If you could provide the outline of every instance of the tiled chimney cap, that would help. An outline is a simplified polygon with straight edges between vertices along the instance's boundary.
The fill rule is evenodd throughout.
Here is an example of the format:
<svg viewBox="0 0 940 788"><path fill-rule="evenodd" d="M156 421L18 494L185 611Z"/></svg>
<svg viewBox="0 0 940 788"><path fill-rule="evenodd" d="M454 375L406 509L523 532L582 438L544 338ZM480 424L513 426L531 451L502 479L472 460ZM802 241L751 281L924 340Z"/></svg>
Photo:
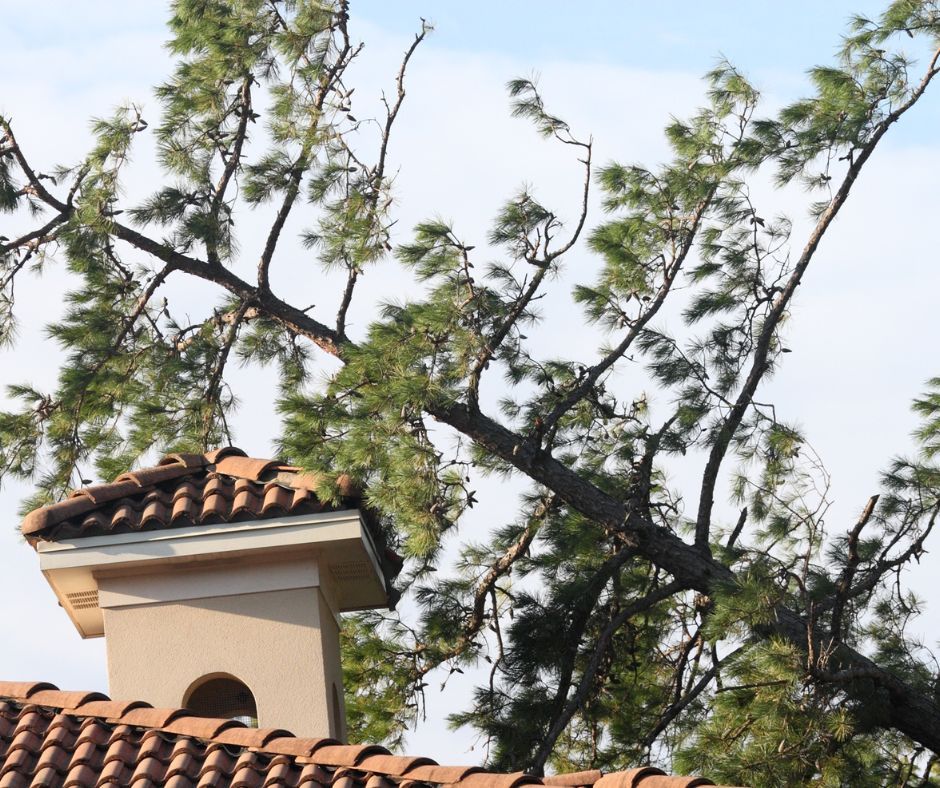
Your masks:
<svg viewBox="0 0 940 788"><path fill-rule="evenodd" d="M166 456L156 466L123 472L112 482L75 489L66 499L28 513L20 531L40 555L40 567L84 638L98 636L103 632L96 571L138 571L134 561L154 561L165 555L166 562L210 561L243 549L262 549L269 558L274 551L289 552L297 546L321 556L339 584L339 610L360 609L382 603L394 607L399 595L391 582L402 569L402 559L388 547L376 516L364 503L362 493L347 475L327 479L279 460L251 457L234 446L203 453L177 453ZM306 528L305 536L285 536L280 544L272 534L285 534L293 528ZM236 533L256 535L250 545L239 540ZM344 522L342 533L319 525ZM316 491L329 491L331 500L321 500ZM165 551L179 542L179 554ZM150 543L154 548L144 557L144 545ZM124 549L133 542L140 550Z"/></svg>
<svg viewBox="0 0 940 788"><path fill-rule="evenodd" d="M277 460L248 457L243 450L227 446L204 454L178 453L165 456L157 466L122 473L113 482L76 489L65 500L34 510L23 521L21 531L31 543L135 531L262 519L327 511L336 511L362 507L361 491L344 474L334 480L341 500L337 506L321 501L315 492L324 479Z"/></svg>

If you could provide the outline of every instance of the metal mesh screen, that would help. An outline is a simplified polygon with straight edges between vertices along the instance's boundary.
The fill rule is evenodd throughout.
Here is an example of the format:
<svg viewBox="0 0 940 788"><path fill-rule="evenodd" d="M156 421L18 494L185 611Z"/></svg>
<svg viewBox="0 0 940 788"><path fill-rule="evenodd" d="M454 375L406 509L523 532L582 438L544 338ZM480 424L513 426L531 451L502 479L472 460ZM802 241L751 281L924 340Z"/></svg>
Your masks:
<svg viewBox="0 0 940 788"><path fill-rule="evenodd" d="M236 679L223 677L209 679L194 690L186 705L188 709L199 714L216 718L236 719L248 725L257 727L257 711L255 699L247 686Z"/></svg>

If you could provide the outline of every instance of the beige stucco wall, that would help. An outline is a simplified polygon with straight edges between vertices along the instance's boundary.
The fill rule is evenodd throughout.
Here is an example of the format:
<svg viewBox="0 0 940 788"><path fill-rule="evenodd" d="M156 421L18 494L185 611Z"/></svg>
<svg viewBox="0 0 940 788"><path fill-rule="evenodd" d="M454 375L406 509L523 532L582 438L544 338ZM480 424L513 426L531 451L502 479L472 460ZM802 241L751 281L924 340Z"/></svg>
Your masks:
<svg viewBox="0 0 940 788"><path fill-rule="evenodd" d="M141 699L159 707L179 707L193 684L202 677L220 673L231 674L246 684L255 696L260 727L285 728L300 736L328 736L345 739L345 710L332 710L334 683L342 706L342 683L337 622L317 584L316 567L307 565L284 572L282 567L253 567L244 572L236 566L188 570L180 575L164 574L140 577L100 578L111 697L119 699ZM279 583L304 587L275 588ZM285 583L284 576L295 577L293 583ZM205 597L194 598L200 587ZM239 589L258 589L236 594ZM181 593L193 596L181 600Z"/></svg>

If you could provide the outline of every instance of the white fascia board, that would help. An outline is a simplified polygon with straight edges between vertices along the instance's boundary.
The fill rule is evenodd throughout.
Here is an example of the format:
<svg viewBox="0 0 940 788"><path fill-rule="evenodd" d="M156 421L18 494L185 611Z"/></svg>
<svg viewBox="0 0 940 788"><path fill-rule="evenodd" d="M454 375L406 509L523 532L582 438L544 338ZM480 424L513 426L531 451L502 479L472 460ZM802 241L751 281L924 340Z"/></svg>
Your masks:
<svg viewBox="0 0 940 788"><path fill-rule="evenodd" d="M340 512L328 512L265 520L205 525L149 531L139 531L78 538L53 542L38 542L37 547L42 571L50 571L83 567L101 568L199 558L230 553L268 551L305 546L327 548L331 542L360 543L378 577L384 577L370 535L362 522L358 509Z"/></svg>
<svg viewBox="0 0 940 788"><path fill-rule="evenodd" d="M37 547L41 570L83 638L103 634L102 613L97 601L98 577L136 571L160 571L173 565L204 564L242 556L277 557L296 551L315 555L324 567L342 569L351 560L367 571L354 578L338 580L337 599L330 599L330 606L343 611L379 606L386 593L385 578L370 534L363 522L359 510L345 510L271 519L84 537L54 542L38 542Z"/></svg>

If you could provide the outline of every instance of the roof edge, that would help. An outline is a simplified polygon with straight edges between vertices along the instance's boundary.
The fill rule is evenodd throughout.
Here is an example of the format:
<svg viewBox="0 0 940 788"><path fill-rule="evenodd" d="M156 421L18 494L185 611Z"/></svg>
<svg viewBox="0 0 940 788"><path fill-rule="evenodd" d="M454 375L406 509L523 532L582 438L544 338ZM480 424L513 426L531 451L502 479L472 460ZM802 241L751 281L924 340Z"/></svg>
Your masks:
<svg viewBox="0 0 940 788"><path fill-rule="evenodd" d="M0 681L0 704L4 701L83 718L95 718L113 725L125 725L217 744L236 747L271 756L292 756L306 763L336 769L355 769L405 782L428 782L444 785L459 785L468 788L517 788L524 785L595 786L606 788L689 788L714 784L704 778L669 776L652 766L604 774L597 770L551 776L544 778L522 772L510 773L492 772L476 766L444 766L429 758L395 755L383 746L343 744L331 739L297 737L285 730L251 728L235 720L205 717L183 709L157 709L142 701L113 701L99 692L62 691L49 682Z"/></svg>

